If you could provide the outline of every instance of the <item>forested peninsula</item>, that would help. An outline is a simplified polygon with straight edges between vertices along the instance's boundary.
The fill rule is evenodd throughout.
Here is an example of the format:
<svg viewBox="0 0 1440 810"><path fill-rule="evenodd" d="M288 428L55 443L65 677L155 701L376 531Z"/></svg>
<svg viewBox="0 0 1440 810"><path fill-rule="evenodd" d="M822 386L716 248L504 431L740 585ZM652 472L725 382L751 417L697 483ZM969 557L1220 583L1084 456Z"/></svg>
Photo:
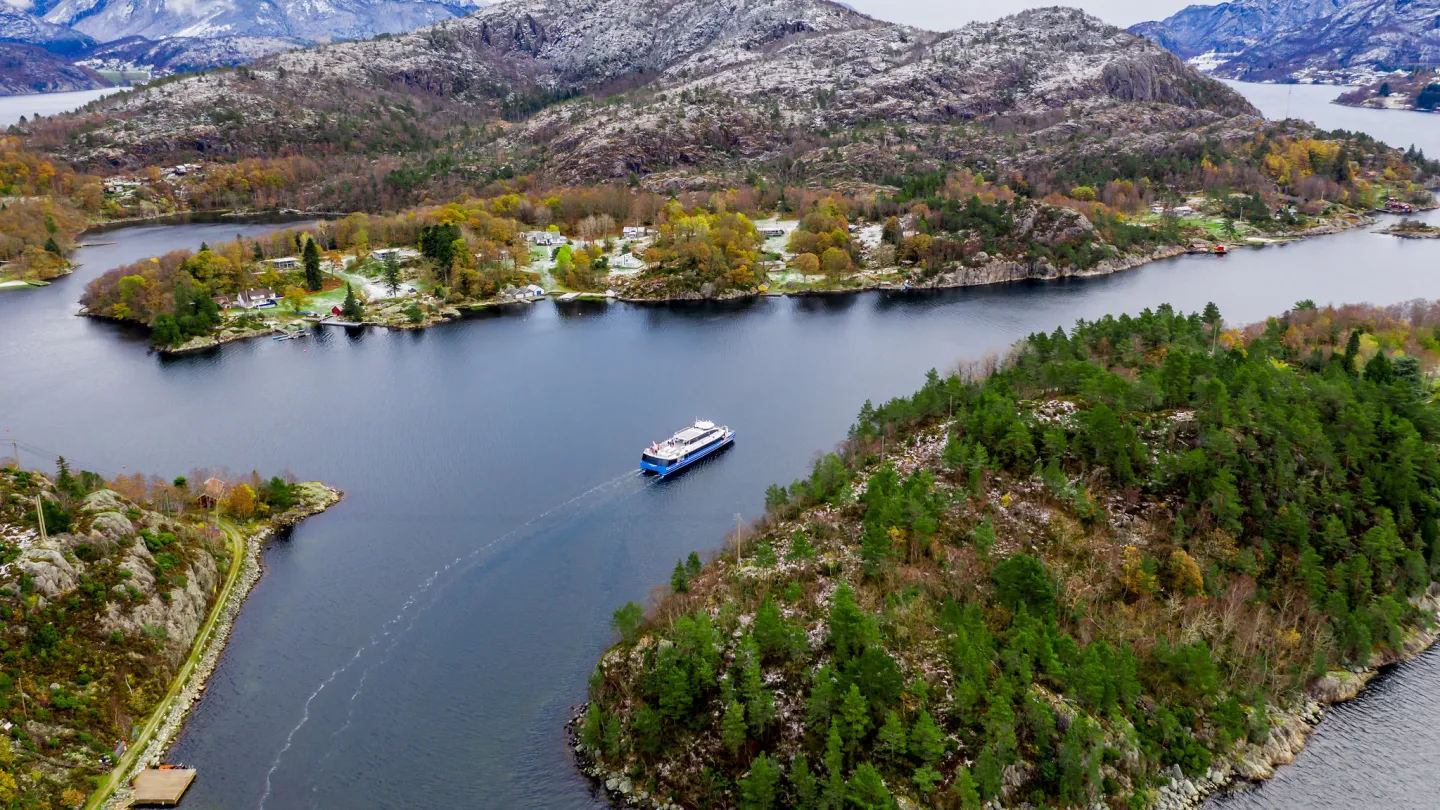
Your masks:
<svg viewBox="0 0 1440 810"><path fill-rule="evenodd" d="M259 575L259 547L274 534L338 502L341 493L316 482L298 483L286 477L234 476L203 471L168 481L136 474L110 478L75 470L61 457L52 477L9 463L0 468L0 652L0 808L7 810L95 807L115 790L123 794L136 767L158 764L219 657L240 604Z"/></svg>
<svg viewBox="0 0 1440 810"><path fill-rule="evenodd" d="M1433 640L1440 547L1437 446L1440 430L1433 371L1440 356L1440 303L1322 308L1307 301L1259 325L1227 329L1214 305L1191 315L1160 308L1029 336L1002 361L977 363L948 378L932 372L916 395L865 408L839 449L818 459L809 478L768 489L766 516L704 566L696 555L677 563L668 592L647 610L631 602L613 616L620 640L599 661L573 732L579 765L620 800L642 806L773 808L1007 807L1180 808L1235 778L1263 778L1300 748L1321 704L1354 696L1375 666L1411 655Z"/></svg>

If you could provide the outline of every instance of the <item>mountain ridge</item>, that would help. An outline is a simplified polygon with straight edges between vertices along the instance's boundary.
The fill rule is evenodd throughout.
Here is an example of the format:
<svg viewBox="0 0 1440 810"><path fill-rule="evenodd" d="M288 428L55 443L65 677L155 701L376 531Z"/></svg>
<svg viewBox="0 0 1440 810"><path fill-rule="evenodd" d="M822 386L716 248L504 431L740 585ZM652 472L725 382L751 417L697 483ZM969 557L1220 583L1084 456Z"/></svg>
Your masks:
<svg viewBox="0 0 1440 810"><path fill-rule="evenodd" d="M186 160L191 156L257 157L296 148L327 149L338 139L391 155L422 144L429 151L479 122L486 136L466 153L496 164L514 161L578 182L683 168L702 170L727 164L781 160L824 132L887 123L933 127L938 140L919 151L952 157L982 147L979 137L945 142L967 124L1021 126L1063 143L1075 142L1076 129L1103 129L1108 137L1136 140L1259 113L1236 93L1186 67L1170 52L1074 9L1043 8L941 34L877 20L822 0L734 0L721 4L684 0L511 0L407 34L315 47L268 56L242 71L188 79L107 100L105 119L83 149L66 151L79 162L122 166L149 159ZM880 147L874 170L906 158L903 143ZM221 107L243 125L217 124L213 114Z"/></svg>
<svg viewBox="0 0 1440 810"><path fill-rule="evenodd" d="M1370 79L1383 72L1440 66L1440 0L1238 0L1213 6L1192 5L1164 20L1140 23L1128 30L1151 39L1220 77L1247 80L1318 80L1350 83Z"/></svg>

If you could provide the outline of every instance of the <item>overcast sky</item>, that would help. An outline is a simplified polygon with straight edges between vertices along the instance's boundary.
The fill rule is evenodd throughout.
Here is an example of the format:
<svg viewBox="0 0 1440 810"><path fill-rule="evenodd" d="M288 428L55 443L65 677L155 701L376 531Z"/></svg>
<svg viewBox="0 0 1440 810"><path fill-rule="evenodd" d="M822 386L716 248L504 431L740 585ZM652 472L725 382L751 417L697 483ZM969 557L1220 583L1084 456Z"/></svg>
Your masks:
<svg viewBox="0 0 1440 810"><path fill-rule="evenodd" d="M1143 21L1161 19L1188 5L1197 4L1212 4L1215 0L1088 0L1052 0L1048 2L1029 0L919 0L846 0L852 7L874 17L937 31L949 30L975 20L991 20L1027 8L1060 5L1078 6L1108 22L1124 27Z"/></svg>

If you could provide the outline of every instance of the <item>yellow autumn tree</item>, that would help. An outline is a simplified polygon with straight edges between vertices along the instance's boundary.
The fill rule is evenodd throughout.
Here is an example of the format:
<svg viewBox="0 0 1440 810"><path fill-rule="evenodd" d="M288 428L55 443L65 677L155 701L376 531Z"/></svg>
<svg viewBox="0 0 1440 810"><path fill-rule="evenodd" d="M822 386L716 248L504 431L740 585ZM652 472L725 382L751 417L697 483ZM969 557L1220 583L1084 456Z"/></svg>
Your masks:
<svg viewBox="0 0 1440 810"><path fill-rule="evenodd" d="M1204 586L1204 579L1198 562L1184 550L1178 549L1170 554L1165 568L1166 586L1171 593L1186 596L1191 596L1201 592Z"/></svg>
<svg viewBox="0 0 1440 810"><path fill-rule="evenodd" d="M247 519L253 515L255 510L256 500L254 491L247 484L242 484L235 486L224 505L228 513L240 519Z"/></svg>

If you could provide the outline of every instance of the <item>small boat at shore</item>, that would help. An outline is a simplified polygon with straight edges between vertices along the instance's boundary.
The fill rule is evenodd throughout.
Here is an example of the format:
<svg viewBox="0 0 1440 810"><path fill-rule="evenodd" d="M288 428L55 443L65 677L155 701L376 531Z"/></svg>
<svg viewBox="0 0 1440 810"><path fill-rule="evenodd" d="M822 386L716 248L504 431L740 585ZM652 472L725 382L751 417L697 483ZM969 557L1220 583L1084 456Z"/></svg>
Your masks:
<svg viewBox="0 0 1440 810"><path fill-rule="evenodd" d="M693 424L682 429L665 441L653 443L642 452L640 467L643 472L650 472L662 477L675 473L731 444L736 433L725 426L716 426L712 421L698 420Z"/></svg>
<svg viewBox="0 0 1440 810"><path fill-rule="evenodd" d="M1215 255L1228 255L1228 248L1222 244L1216 244L1211 252Z"/></svg>

